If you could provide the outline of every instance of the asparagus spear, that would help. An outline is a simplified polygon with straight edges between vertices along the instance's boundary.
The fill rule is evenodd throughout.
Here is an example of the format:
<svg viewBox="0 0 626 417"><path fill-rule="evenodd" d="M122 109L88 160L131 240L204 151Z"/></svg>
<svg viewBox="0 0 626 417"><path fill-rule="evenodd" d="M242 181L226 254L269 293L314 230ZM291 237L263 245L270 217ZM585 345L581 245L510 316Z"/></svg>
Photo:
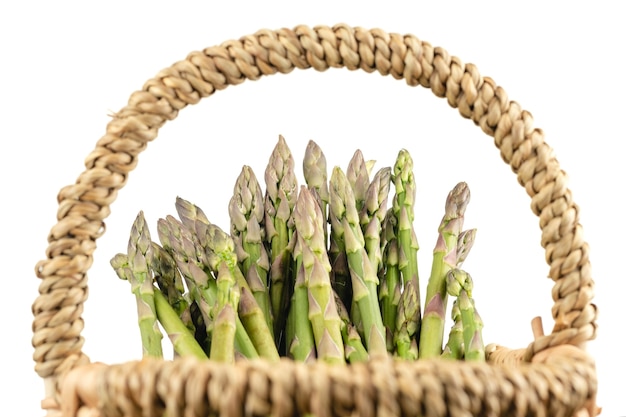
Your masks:
<svg viewBox="0 0 626 417"><path fill-rule="evenodd" d="M132 226L126 257L118 255L111 260L111 264L120 278L130 281L132 291L136 297L141 337L144 357L149 356L163 358L161 341L163 337L158 325L154 296L153 277L152 272L149 267L152 256L152 245L149 231L142 210L137 216Z"/></svg>
<svg viewBox="0 0 626 417"><path fill-rule="evenodd" d="M391 181L391 168L385 167L377 171L369 185L366 191L364 203L359 214L361 227L365 241L365 249L373 269L383 278L378 289L378 298L388 300L391 295L385 281L382 272L384 271L382 249L385 243L381 237L384 234L383 227L387 217L387 204ZM383 322L387 330L387 341L391 342L393 333L389 331L390 327L385 324L384 312L383 315Z"/></svg>
<svg viewBox="0 0 626 417"><path fill-rule="evenodd" d="M457 267L460 267L466 259L474 243L477 230L475 229L469 229L461 232L458 237L456 257L457 258L456 263Z"/></svg>
<svg viewBox="0 0 626 417"><path fill-rule="evenodd" d="M393 169L393 181L395 189L395 193L392 204L394 230L397 241L398 255L398 264L401 274L401 284L387 282L391 289L395 285L405 286L412 281L411 287L414 288L415 294L411 296L411 302L417 305L410 311L417 316L408 318L417 327L412 334L419 335L421 324L421 299L418 270L417 255L419 248L413 225L416 188L413 170L413 160L409 153L406 149L401 149L398 154ZM393 309L393 305L385 308Z"/></svg>
<svg viewBox="0 0 626 417"><path fill-rule="evenodd" d="M395 235L394 226L395 218L392 211L387 211L383 224L381 244L383 248L383 267L380 274L379 297L383 322L386 329L389 353L395 351L395 344L393 340L396 329L397 312L401 297L402 291L402 278L399 266L398 241Z"/></svg>
<svg viewBox="0 0 626 417"><path fill-rule="evenodd" d="M213 333L213 342L211 345L210 358L215 361L227 363L234 363L235 359L236 321L236 313L239 303L239 290L235 284L235 280L226 262L222 262L218 264L217 283L217 300Z"/></svg>
<svg viewBox="0 0 626 417"><path fill-rule="evenodd" d="M333 288L343 304L347 308L355 327L361 326L358 309L353 308L354 301L353 296L352 280L346 252L344 236L344 230L340 216L333 216L332 197L332 190L329 194L329 209L330 239L329 256L332 267L331 276L331 281ZM340 211L344 210L343 204L340 199L335 198L339 203L335 211Z"/></svg>
<svg viewBox="0 0 626 417"><path fill-rule="evenodd" d="M202 349L208 351L209 347L207 342L208 338L206 326L199 306L186 292L184 282L176 263L171 254L163 247L152 241L153 253L151 266L157 286L166 298L171 308L175 311L182 322L193 336L201 345ZM175 345L174 347L174 355L178 355Z"/></svg>
<svg viewBox="0 0 626 417"><path fill-rule="evenodd" d="M387 212L387 203L390 189L391 179L391 168L385 167L377 171L369 185L366 191L364 204L360 212L360 222L365 241L365 248L373 268L377 273L382 267L382 248L381 235Z"/></svg>
<svg viewBox="0 0 626 417"><path fill-rule="evenodd" d="M346 177L352 188L356 207L359 212L365 204L366 196L370 181L369 180L369 173L361 150L357 149L350 160L346 172Z"/></svg>
<svg viewBox="0 0 626 417"><path fill-rule="evenodd" d="M482 335L482 331L483 323L475 308L474 303L467 291L461 290L459 297L459 305L463 327L463 337L465 348L465 361L474 361L485 362L485 350Z"/></svg>
<svg viewBox="0 0 626 417"><path fill-rule="evenodd" d="M270 298L274 323L274 333L277 343L281 345L281 336L280 331L284 326L286 318L283 312L288 311L287 307L292 293L290 278L290 271L292 267L292 255L290 251L290 243L293 232L293 225L291 217L297 196L298 187L294 167L295 162L292 154L283 137L279 135L279 140L272 152L265 173L266 190L265 195L265 218L266 242L269 248L270 264Z"/></svg>
<svg viewBox="0 0 626 417"><path fill-rule="evenodd" d="M306 280L306 273L303 261L303 249L297 231L294 234L295 244L293 252L295 263L296 278L287 317L286 342L287 351L291 358L297 361L304 362L310 362L316 359L315 338L309 317L309 297Z"/></svg>
<svg viewBox="0 0 626 417"><path fill-rule="evenodd" d="M186 291L182 277L174 259L164 248L155 242L152 242L152 261L150 266L154 273L154 278L160 290L166 298L169 304L183 321L190 331L195 332L195 327L191 317L190 306L190 302L186 294Z"/></svg>
<svg viewBox="0 0 626 417"><path fill-rule="evenodd" d="M324 225L324 231L325 245L328 239L328 227L327 229L328 217L329 191L328 184L327 163L326 158L322 150L316 142L310 140L307 145L303 160L303 172L305 181L310 191L316 190L314 194L319 198L320 208L322 213Z"/></svg>
<svg viewBox="0 0 626 417"><path fill-rule="evenodd" d="M448 294L454 297L459 297L461 290L465 290L471 298L471 296L473 289L473 280L470 274L463 270L457 267L458 268L454 268L447 272L446 277L446 289Z"/></svg>
<svg viewBox="0 0 626 417"><path fill-rule="evenodd" d="M365 362L369 360L369 354L367 350L363 344L362 339L360 335L355 326L349 325L347 328L347 334L344 338L346 360L350 363Z"/></svg>
<svg viewBox="0 0 626 417"><path fill-rule="evenodd" d="M370 167L364 160L361 151L357 150L350 162L346 175L355 195L355 204L359 213L359 220L365 241L364 247L373 269L378 274L382 266L382 257L381 238L382 226L387 210L387 201L390 187L391 175L391 168L387 167L379 170L370 183L369 179ZM359 309L353 306L350 313L357 328L362 329ZM387 341L391 342L391 337L387 337Z"/></svg>
<svg viewBox="0 0 626 417"><path fill-rule="evenodd" d="M345 247L342 227L334 217L329 212L330 228L330 237L329 258L332 266L331 275L331 283L334 289L350 313L353 314L352 309L353 295L352 284Z"/></svg>
<svg viewBox="0 0 626 417"><path fill-rule="evenodd" d="M419 329L419 319L420 315L418 298L414 280L409 280L405 285L397 310L396 326L395 327L394 340L397 356L403 359L417 360L418 356L418 345L416 335Z"/></svg>
<svg viewBox="0 0 626 417"><path fill-rule="evenodd" d="M344 345L345 357L349 363L364 362L368 360L369 356L361 337L356 328L350 320L349 311L343 303L337 293L333 291L337 311L342 323L341 328L341 332Z"/></svg>
<svg viewBox="0 0 626 417"><path fill-rule="evenodd" d="M462 323L462 334L465 351L465 359L472 361L484 361L485 357L484 346L482 338L482 329L483 323L475 308L472 296L473 286L473 281L469 273L456 267L447 273L447 290L450 295L458 297L454 304L458 304L460 319Z"/></svg>
<svg viewBox="0 0 626 417"><path fill-rule="evenodd" d="M297 248L301 252L305 283L308 289L308 300L309 312L308 317L311 323L316 345L317 358L332 364L340 364L345 363L343 342L341 334L341 320L337 311L330 279L331 267L324 240L324 220L320 208L307 188L302 186L295 206L294 215L296 234L298 241Z"/></svg>
<svg viewBox="0 0 626 417"><path fill-rule="evenodd" d="M249 166L244 166L236 182L233 195L229 204L230 225L231 235L234 241L239 264L253 295L263 312L270 330L273 335L273 316L269 296L268 277L270 265L268 255L264 245L264 218L265 212L264 208L263 193L254 173Z"/></svg>
<svg viewBox="0 0 626 417"><path fill-rule="evenodd" d="M175 353L181 356L193 356L200 359L207 359L207 355L190 330L181 320L177 313L171 306L166 298L159 289L155 288L154 293L155 302L157 317L159 321L165 330L173 346Z"/></svg>
<svg viewBox="0 0 626 417"><path fill-rule="evenodd" d="M446 278L448 272L457 266L457 243L459 234L462 230L463 218L470 196L469 188L466 183L460 182L451 190L446 199L445 212L439 227L439 236L433 252L433 258L431 272L427 287L426 302L420 335L419 350L420 358L439 357L442 351L445 315L447 301Z"/></svg>
<svg viewBox="0 0 626 417"><path fill-rule="evenodd" d="M179 196L177 196L175 203L176 210L182 223L189 231L194 232L195 230L195 224L199 221L207 225L211 223L201 208L194 204L184 199Z"/></svg>
<svg viewBox="0 0 626 417"><path fill-rule="evenodd" d="M456 298L453 304L451 313L453 324L450 330L447 342L443 350L441 357L445 359L458 360L463 359L464 355L463 325L461 318L461 314L458 301Z"/></svg>
<svg viewBox="0 0 626 417"><path fill-rule="evenodd" d="M365 342L370 355L387 354L385 330L382 321L377 292L378 279L365 250L363 234L360 227L358 214L352 189L344 173L339 167L334 167L330 182L330 212L331 224L336 230L337 235L342 236L345 242L345 250L351 275L353 297L358 307L364 330Z"/></svg>

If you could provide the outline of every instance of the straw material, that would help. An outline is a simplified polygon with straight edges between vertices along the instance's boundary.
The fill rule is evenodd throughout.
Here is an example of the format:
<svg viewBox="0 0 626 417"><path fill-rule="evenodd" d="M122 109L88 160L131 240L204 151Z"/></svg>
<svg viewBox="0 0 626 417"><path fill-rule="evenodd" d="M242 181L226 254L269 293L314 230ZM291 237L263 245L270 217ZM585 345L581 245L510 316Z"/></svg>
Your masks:
<svg viewBox="0 0 626 417"><path fill-rule="evenodd" d="M41 404L50 415L77 416L141 416L148 415L189 416L220 415L232 417L260 415L289 416L312 412L319 417L353 415L458 416L481 415L595 415L596 378L594 361L584 350L585 342L595 338L597 309L592 302L593 288L587 248L567 180L541 130L534 127L531 114L509 99L504 90L469 64L413 36L339 25L262 31L197 52L163 70L130 97L128 104L107 125L106 132L86 159L86 169L75 182L59 191L58 223L50 230L46 258L36 265L36 275L41 279L40 294L33 304L33 339L35 368L46 384L46 397ZM425 360L407 363L388 358L342 367L333 367L319 363L305 365L285 359L275 366L261 361L240 362L229 366L189 359L136 361L112 365L92 363L82 351L83 306L87 295L87 272L91 265L96 240L105 232L104 222L118 193L137 164L137 157L156 136L164 122L176 118L178 111L228 86L272 74L310 68L323 71L331 67L360 69L405 80L408 85L428 88L493 137L504 161L510 165L530 197L532 210L538 217L550 276L554 281L552 314L556 324L549 335L538 332L527 348L514 350L491 346L487 364Z"/></svg>

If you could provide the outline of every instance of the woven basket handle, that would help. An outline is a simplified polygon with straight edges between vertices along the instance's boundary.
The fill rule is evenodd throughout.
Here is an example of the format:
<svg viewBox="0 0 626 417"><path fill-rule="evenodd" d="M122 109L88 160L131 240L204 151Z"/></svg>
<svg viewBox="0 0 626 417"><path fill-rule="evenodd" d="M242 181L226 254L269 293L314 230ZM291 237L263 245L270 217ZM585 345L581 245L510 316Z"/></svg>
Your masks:
<svg viewBox="0 0 626 417"><path fill-rule="evenodd" d="M138 156L166 121L176 118L178 111L221 89L266 75L291 72L295 68L323 71L332 66L373 71L431 89L436 96L443 97L466 118L473 120L484 132L494 138L504 160L518 176L518 180L532 199L531 209L539 218L542 232L541 244L545 248L550 277L554 280L552 314L556 324L551 334L538 338L527 349L530 356L550 346L565 344L582 345L596 335L596 309L592 303L593 283L590 273L588 250L578 219L578 209L566 184L566 177L539 129L534 128L531 114L507 98L505 91L490 79L481 77L474 65L464 64L441 48L435 48L411 35L402 35L338 25L332 28L298 26L293 29L267 30L194 53L161 72L130 96L129 102L107 125L106 133L86 159L86 169L78 178L76 183L63 188L59 194L58 222L51 230L45 259L36 265L36 274L41 279L40 294L33 304L33 323L36 371L44 378L53 376L88 360L82 352L82 308L87 295L86 271L90 268L96 239L104 233L104 221L119 190L126 182L128 173L135 168Z"/></svg>

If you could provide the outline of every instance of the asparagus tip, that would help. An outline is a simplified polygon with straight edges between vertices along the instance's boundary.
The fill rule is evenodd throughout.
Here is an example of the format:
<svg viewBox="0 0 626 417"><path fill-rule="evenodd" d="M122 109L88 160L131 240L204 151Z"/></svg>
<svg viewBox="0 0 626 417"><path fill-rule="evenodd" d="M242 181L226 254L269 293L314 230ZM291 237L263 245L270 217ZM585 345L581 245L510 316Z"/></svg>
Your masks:
<svg viewBox="0 0 626 417"><path fill-rule="evenodd" d="M468 184L464 182L459 182L449 193L446 202L445 210L445 214L447 218L452 219L460 217L464 215L466 209L470 199L470 192Z"/></svg>

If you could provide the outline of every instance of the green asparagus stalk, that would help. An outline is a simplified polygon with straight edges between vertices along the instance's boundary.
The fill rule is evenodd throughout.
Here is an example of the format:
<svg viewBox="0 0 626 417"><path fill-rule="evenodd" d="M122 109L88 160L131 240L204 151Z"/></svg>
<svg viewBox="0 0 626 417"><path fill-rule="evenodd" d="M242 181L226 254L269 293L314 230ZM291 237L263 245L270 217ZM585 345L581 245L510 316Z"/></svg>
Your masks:
<svg viewBox="0 0 626 417"><path fill-rule="evenodd" d="M309 319L311 323L315 341L317 357L325 362L333 364L345 364L343 342L341 334L341 320L337 311L330 279L331 267L324 240L324 220L319 206L311 193L306 187L302 185L294 212L294 219L298 243L296 247L301 251L304 280L308 290Z"/></svg>
<svg viewBox="0 0 626 417"><path fill-rule="evenodd" d="M452 306L452 310L451 314L453 322L446 345L444 347L442 354L442 358L459 360L464 358L465 352L464 329L459 302L459 296L461 291L465 291L470 295L473 288L473 282L471 276L465 271L458 268L459 264L457 257L457 267L448 271L446 278L446 289L449 296L456 297ZM465 256L468 253L461 247L463 241L460 234L457 249L457 254L465 252Z"/></svg>
<svg viewBox="0 0 626 417"><path fill-rule="evenodd" d="M314 194L318 200L322 214L324 223L325 244L327 244L328 238L328 206L330 197L329 193L328 182L327 163L325 155L319 145L315 142L310 140L307 145L303 160L303 170L304 178L309 190L314 191Z"/></svg>
<svg viewBox="0 0 626 417"><path fill-rule="evenodd" d="M303 261L303 256L301 242L297 236L298 232L294 232L295 244L293 252L295 264L296 277L287 319L286 340L287 351L290 357L296 361L303 362L310 362L315 360L317 355L315 347L315 338L309 316L309 297L306 279L306 273Z"/></svg>
<svg viewBox="0 0 626 417"><path fill-rule="evenodd" d="M361 227L365 241L365 249L373 269L377 272L377 275L383 279L379 282L378 295L378 299L387 299L391 296L388 290L387 283L384 279L383 272L384 271L382 250L385 243L381 237L384 233L383 228L387 213L387 204L391 181L391 168L385 167L377 171L369 185L366 191L364 204L359 213ZM385 322L384 313L381 311L387 334L386 339L388 343L388 351L392 349L393 334L389 329Z"/></svg>
<svg viewBox="0 0 626 417"><path fill-rule="evenodd" d="M462 337L465 350L464 354L465 360L474 361L484 361L485 357L484 346L482 338L482 321L475 308L472 296L473 286L473 281L471 275L465 271L458 268L449 271L447 275L447 290L449 295L457 297L454 304L458 304L460 319L462 326Z"/></svg>
<svg viewBox="0 0 626 417"><path fill-rule="evenodd" d="M183 279L173 258L170 253L157 243L152 241L153 253L151 267L154 273L154 278L156 285L167 299L168 303L177 314L179 318L202 347L208 351L208 337L205 323L199 308L196 302L192 300L186 290ZM179 355L174 345L174 356Z"/></svg>
<svg viewBox="0 0 626 417"><path fill-rule="evenodd" d="M161 347L160 342L161 338L154 336L154 328L145 325L146 322L144 318L146 315L143 311L145 309L145 304L142 300L138 290L139 286L135 277L130 267L127 254L118 253L110 260L110 264L120 279L129 281L131 284L131 289L136 298L139 324L142 343L142 352L143 356L151 356L160 357L163 355L158 353L158 349ZM152 311L147 313L156 316L156 306ZM156 331L158 331L158 326L155 325Z"/></svg>
<svg viewBox="0 0 626 417"><path fill-rule="evenodd" d="M483 324L482 320L476 311L474 304L467 291L461 290L459 297L459 305L463 327L463 337L465 348L465 361L485 362L485 350L482 335L482 330Z"/></svg>
<svg viewBox="0 0 626 417"><path fill-rule="evenodd" d="M170 253L161 246L155 242L152 242L153 255L150 267L154 273L154 278L160 290L166 298L169 304L188 327L190 331L195 332L195 327L191 318L190 305L190 301L186 295L186 291L183 279L173 258Z"/></svg>
<svg viewBox="0 0 626 417"><path fill-rule="evenodd" d="M293 281L290 276L293 265L290 243L294 227L291 217L297 196L298 186L294 166L295 162L292 154L283 137L279 135L279 140L271 154L265 172L266 191L265 196L265 237L268 247L270 262L270 298L274 323L274 333L277 343L281 345L281 330L284 326L286 319L284 312L288 310L288 305L291 298Z"/></svg>
<svg viewBox="0 0 626 417"><path fill-rule="evenodd" d="M391 179L391 168L385 167L378 170L369 184L365 193L365 199L359 213L360 223L365 241L365 249L373 269L378 275L382 275L383 267L383 261L382 250L383 242L381 238L383 231L383 224L385 220L387 211L387 202L389 194ZM392 344L393 336L386 325L386 338L388 345L388 350L392 351ZM361 326L358 308L355 308L352 315L356 326ZM380 292L386 293L387 289L385 280L380 283L377 296L380 298ZM360 178L367 178L367 168L363 167L361 171L365 171ZM353 189L358 188L358 185L353 185ZM362 165L366 165L363 161Z"/></svg>
<svg viewBox="0 0 626 417"><path fill-rule="evenodd" d="M405 286L410 282L415 291L415 295L411 295L411 303L416 303L416 308L410 311L417 315L408 319L417 326L414 333L416 340L420 334L421 322L421 299L417 258L419 247L413 225L416 188L413 170L413 160L407 149L401 149L398 154L393 169L393 181L395 189L395 193L392 204L394 230L397 241L398 255L398 264L401 274L401 284L392 281L391 285ZM395 306L386 306L390 311Z"/></svg>
<svg viewBox="0 0 626 417"><path fill-rule="evenodd" d="M350 325L347 329L347 334L344 338L345 352L346 360L350 363L365 362L369 360L369 355L367 350L364 345L361 337L359 333L354 325Z"/></svg>
<svg viewBox="0 0 626 417"><path fill-rule="evenodd" d="M461 232L458 237L456 258L457 258L456 264L459 268L466 259L474 243L477 230L475 229L469 229Z"/></svg>
<svg viewBox="0 0 626 417"><path fill-rule="evenodd" d="M401 297L403 283L399 265L398 242L395 235L394 226L395 218L392 211L387 211L384 221L381 236L381 245L383 248L383 267L380 274L379 297L383 322L386 329L388 344L388 351L392 353L395 349L395 344L393 340L396 329L397 312Z"/></svg>
<svg viewBox="0 0 626 417"><path fill-rule="evenodd" d="M175 203L176 210L181 222L187 229L193 233L195 232L195 228L196 222L201 222L207 225L211 223L210 222L205 214L202 209L189 201L177 196Z"/></svg>
<svg viewBox="0 0 626 417"><path fill-rule="evenodd" d="M458 236L462 229L463 218L470 196L469 188L466 183L462 182L455 186L446 199L445 212L439 227L439 236L433 252L433 258L431 272L427 287L426 302L420 336L419 349L420 358L440 357L442 350L447 300L446 277L448 272L457 266L457 248Z"/></svg>
<svg viewBox="0 0 626 417"><path fill-rule="evenodd" d="M377 291L378 277L367 256L363 234L360 227L358 214L352 189L344 173L339 167L335 167L332 173L330 183L330 211L331 225L336 228L336 233L343 238L350 271L353 291L353 299L358 307L364 330L365 342L370 355L387 354L385 330L382 321Z"/></svg>
<svg viewBox="0 0 626 417"><path fill-rule="evenodd" d="M330 224L330 239L328 252L332 268L331 273L331 283L333 288L340 298L352 317L355 324L359 324L358 310L351 308L354 303L353 296L352 282L349 269L342 226L337 223L337 219L332 216L329 207L328 221ZM350 162L350 168L353 181L357 181L358 172L363 172L357 169L357 167L365 169L361 153L357 152ZM369 179L366 170L365 181L361 180L359 184L350 184L351 187L361 188L363 182L368 183ZM354 158L361 155L361 163L360 166ZM330 192L329 194L329 205L330 203Z"/></svg>
<svg viewBox="0 0 626 417"><path fill-rule="evenodd" d="M330 225L330 245L328 253L332 268L331 275L331 283L334 289L342 301L351 312L353 297L352 285L343 236L342 227L333 216L329 213Z"/></svg>
<svg viewBox="0 0 626 417"><path fill-rule="evenodd" d="M473 289L473 280L470 274L463 270L459 268L454 268L447 272L446 279L446 289L449 295L455 297L459 297L462 290L465 290L471 298L471 296Z"/></svg>
<svg viewBox="0 0 626 417"><path fill-rule="evenodd" d="M211 344L210 359L217 362L230 363L234 363L236 355L235 343L236 337L236 312L231 304L226 304L217 312L214 327L214 343Z"/></svg>
<svg viewBox="0 0 626 417"><path fill-rule="evenodd" d="M370 183L368 170L361 150L357 149L350 160L346 172L346 178L352 188L357 211L361 211L365 203L368 188Z"/></svg>
<svg viewBox="0 0 626 417"><path fill-rule="evenodd" d="M235 250L235 245L231 237L215 224L206 225L196 221L196 226L200 243L204 249L208 264L211 270L215 272L220 270L220 265L224 262L233 276L240 293L239 316L243 325L260 356L273 361L279 359L279 354L275 345L271 330L269 328L263 312L252 295L252 291L238 265Z"/></svg>
<svg viewBox="0 0 626 417"><path fill-rule="evenodd" d="M337 311L342 323L341 328L341 332L344 345L345 358L349 363L364 362L368 360L369 356L361 337L355 326L353 324L350 319L349 311L343 303L337 293L333 291Z"/></svg>
<svg viewBox="0 0 626 417"><path fill-rule="evenodd" d="M360 222L365 241L365 248L373 268L377 273L382 267L382 246L381 235L387 212L387 203L390 189L391 179L391 168L385 167L377 171L369 185L366 191L364 204L360 212Z"/></svg>
<svg viewBox="0 0 626 417"><path fill-rule="evenodd" d="M201 359L208 359L207 355L196 339L194 335L187 326L181 320L177 312L172 307L166 298L159 289L155 288L154 294L157 318L165 330L173 346L175 353L181 356L192 356Z"/></svg>
<svg viewBox="0 0 626 417"><path fill-rule="evenodd" d="M420 314L418 298L414 280L409 280L405 285L397 311L397 321L395 329L394 339L397 356L403 359L416 360L418 357L418 347L416 335L419 329L418 327Z"/></svg>
<svg viewBox="0 0 626 417"><path fill-rule="evenodd" d="M149 267L152 256L152 244L149 231L142 210L137 216L132 226L127 252L126 265L120 256L116 256L111 260L111 264L120 278L128 280L131 285L131 290L136 297L138 312L138 317L144 357L163 357L161 341L163 336L159 328L154 297L153 274Z"/></svg>
<svg viewBox="0 0 626 417"><path fill-rule="evenodd" d="M234 363L235 359L236 321L236 313L239 303L239 290L235 284L235 280L226 262L222 262L218 264L217 283L217 300L213 333L213 342L211 345L210 358L218 362L230 363Z"/></svg>
<svg viewBox="0 0 626 417"><path fill-rule="evenodd" d="M460 309L458 304L458 298L456 298L452 306L452 311L451 313L453 324L450 330L447 343L444 347L441 357L445 359L456 360L462 360L464 356L463 324L462 322Z"/></svg>
<svg viewBox="0 0 626 417"><path fill-rule="evenodd" d="M231 235L234 242L238 260L241 269L259 306L263 312L270 330L273 335L273 315L269 295L268 277L270 268L268 255L264 243L264 217L265 213L263 192L252 169L248 166L244 166L235 184L233 196L230 201L229 205L230 225Z"/></svg>

